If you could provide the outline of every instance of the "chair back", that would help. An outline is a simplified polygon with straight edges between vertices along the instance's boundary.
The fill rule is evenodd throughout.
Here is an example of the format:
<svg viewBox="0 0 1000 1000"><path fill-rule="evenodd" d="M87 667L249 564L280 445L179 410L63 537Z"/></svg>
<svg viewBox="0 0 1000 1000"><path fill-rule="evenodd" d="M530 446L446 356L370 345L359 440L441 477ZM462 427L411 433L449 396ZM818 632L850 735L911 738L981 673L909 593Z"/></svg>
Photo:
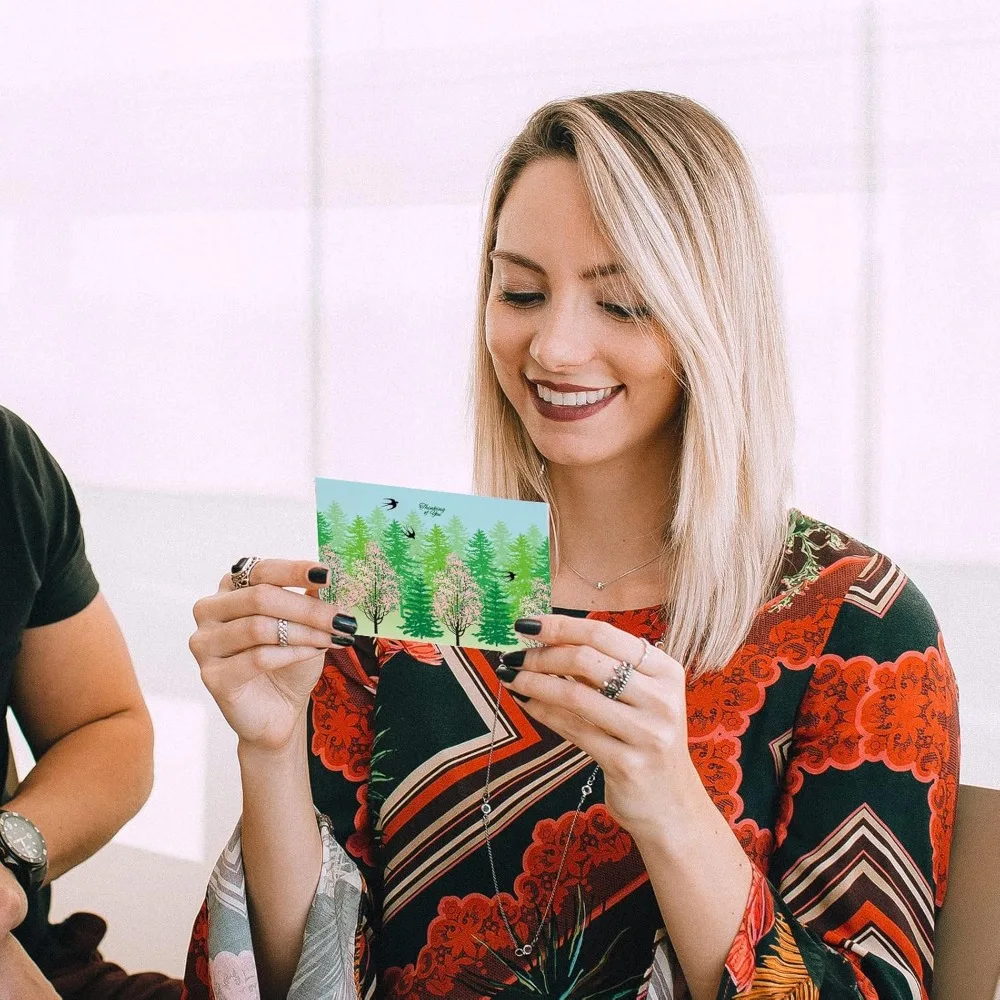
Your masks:
<svg viewBox="0 0 1000 1000"><path fill-rule="evenodd" d="M1000 790L968 785L960 785L950 858L949 881L945 900L935 928L935 957L932 1000L1000 1000Z"/></svg>

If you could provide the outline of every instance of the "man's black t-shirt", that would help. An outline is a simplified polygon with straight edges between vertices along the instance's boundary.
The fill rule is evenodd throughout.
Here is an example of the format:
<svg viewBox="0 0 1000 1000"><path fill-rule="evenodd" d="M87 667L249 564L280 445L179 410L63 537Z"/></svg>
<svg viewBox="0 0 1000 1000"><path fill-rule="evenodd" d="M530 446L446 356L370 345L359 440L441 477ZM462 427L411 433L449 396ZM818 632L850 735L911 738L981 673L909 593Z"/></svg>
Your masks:
<svg viewBox="0 0 1000 1000"><path fill-rule="evenodd" d="M15 414L0 405L0 724L0 776L6 776L9 740L5 715L10 703L12 678L24 631L66 619L87 607L98 593L98 584L87 558L78 507L66 476L29 426ZM43 892L17 935L31 954L47 923L48 891Z"/></svg>

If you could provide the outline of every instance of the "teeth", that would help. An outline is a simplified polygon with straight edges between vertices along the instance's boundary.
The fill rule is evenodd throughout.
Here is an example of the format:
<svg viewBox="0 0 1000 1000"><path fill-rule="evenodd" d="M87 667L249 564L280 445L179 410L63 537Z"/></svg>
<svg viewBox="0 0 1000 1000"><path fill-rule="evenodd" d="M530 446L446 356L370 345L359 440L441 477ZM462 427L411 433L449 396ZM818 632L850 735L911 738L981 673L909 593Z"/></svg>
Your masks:
<svg viewBox="0 0 1000 1000"><path fill-rule="evenodd" d="M595 390L571 393L555 392L544 386L536 384L536 389L540 398L554 405L563 406L579 406L592 404L604 399L611 395L617 387L611 387Z"/></svg>

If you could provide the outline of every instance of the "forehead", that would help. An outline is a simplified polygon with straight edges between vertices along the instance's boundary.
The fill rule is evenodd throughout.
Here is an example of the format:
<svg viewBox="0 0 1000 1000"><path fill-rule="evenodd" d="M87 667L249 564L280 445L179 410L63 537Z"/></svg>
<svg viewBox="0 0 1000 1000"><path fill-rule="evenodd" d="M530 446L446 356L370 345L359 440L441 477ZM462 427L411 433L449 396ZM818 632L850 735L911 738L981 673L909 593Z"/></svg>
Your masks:
<svg viewBox="0 0 1000 1000"><path fill-rule="evenodd" d="M564 260L575 269L605 263L612 259L609 246L601 234L576 162L563 157L545 157L526 166L512 186L498 218L497 248L518 252L537 260L547 268L557 260Z"/></svg>

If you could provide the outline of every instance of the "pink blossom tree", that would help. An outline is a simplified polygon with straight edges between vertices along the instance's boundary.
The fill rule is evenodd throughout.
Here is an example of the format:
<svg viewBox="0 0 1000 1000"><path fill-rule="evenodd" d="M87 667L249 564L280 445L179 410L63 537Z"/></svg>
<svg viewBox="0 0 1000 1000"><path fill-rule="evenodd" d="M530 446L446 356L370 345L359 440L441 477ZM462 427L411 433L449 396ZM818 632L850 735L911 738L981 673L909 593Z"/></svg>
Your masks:
<svg viewBox="0 0 1000 1000"><path fill-rule="evenodd" d="M376 542L370 540L366 546L364 557L354 563L353 574L357 588L356 605L373 622L373 632L377 636L379 625L390 612L399 607L400 591L397 574Z"/></svg>
<svg viewBox="0 0 1000 1000"><path fill-rule="evenodd" d="M325 545L320 548L320 562L330 570L330 582L328 586L320 589L319 594L320 598L328 603L335 604L345 610L353 608L357 602L358 587L353 577L347 572L342 560L330 545Z"/></svg>
<svg viewBox="0 0 1000 1000"><path fill-rule="evenodd" d="M455 645L459 644L463 633L480 618L482 611L482 602L476 581L465 564L457 555L449 554L445 562L445 568L434 576L433 614L455 637Z"/></svg>

